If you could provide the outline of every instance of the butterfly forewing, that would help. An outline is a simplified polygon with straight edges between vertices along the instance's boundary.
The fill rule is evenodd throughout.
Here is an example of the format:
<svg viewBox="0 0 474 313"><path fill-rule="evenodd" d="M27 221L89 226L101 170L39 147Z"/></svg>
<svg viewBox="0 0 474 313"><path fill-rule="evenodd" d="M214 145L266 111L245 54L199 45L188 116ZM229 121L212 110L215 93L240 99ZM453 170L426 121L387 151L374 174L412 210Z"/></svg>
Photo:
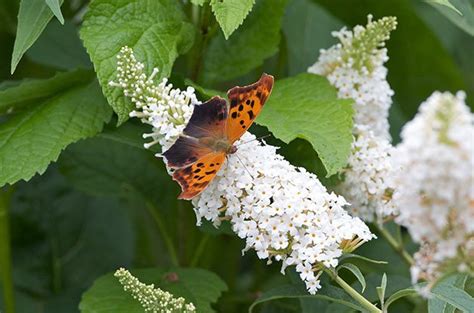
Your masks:
<svg viewBox="0 0 474 313"><path fill-rule="evenodd" d="M173 179L179 183L182 189L182 193L179 195L178 199L190 199L197 195L204 190L216 175L225 160L225 153L221 152L222 153L211 153L200 159L187 167L178 169L173 174Z"/></svg>
<svg viewBox="0 0 474 313"><path fill-rule="evenodd" d="M234 87L228 91L228 96L230 103L226 128L227 136L230 143L233 143L243 135L251 125L260 112L271 92L273 85L273 76L265 74L263 74L258 82L248 86L242 87Z"/></svg>
<svg viewBox="0 0 474 313"><path fill-rule="evenodd" d="M192 137L199 138L209 137L216 138L223 138L225 130L225 125L227 118L227 106L226 101L222 98L215 96L204 103L200 105L196 105L194 108L193 113L187 125L184 130L184 134Z"/></svg>

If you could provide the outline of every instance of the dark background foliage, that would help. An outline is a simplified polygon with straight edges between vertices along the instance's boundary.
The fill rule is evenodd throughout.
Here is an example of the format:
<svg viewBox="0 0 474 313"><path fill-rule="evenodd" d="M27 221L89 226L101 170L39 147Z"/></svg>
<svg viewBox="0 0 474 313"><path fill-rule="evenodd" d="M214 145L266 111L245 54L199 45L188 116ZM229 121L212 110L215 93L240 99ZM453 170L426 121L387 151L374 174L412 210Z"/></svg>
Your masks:
<svg viewBox="0 0 474 313"><path fill-rule="evenodd" d="M116 129L117 120L106 110L102 119L109 121L102 132L96 136L70 145L43 175L37 175L28 182L21 181L14 185L10 208L10 220L14 278L17 312L77 312L81 295L100 276L123 266L130 268L152 267L167 268L174 266L203 268L216 273L228 287L214 307L219 312L245 312L263 291L294 281L293 275L280 275L278 263L268 266L251 252L241 257L242 243L225 224L218 230L207 224L197 227L191 203L177 200L178 187L167 175L163 163L143 148L140 135L146 128L136 121L129 121ZM262 71L272 73L278 79L304 72L317 59L319 49L329 47L337 41L329 33L345 25L365 24L369 12L376 18L389 15L398 17L398 26L387 45L390 58L388 81L395 91L394 102L390 113L391 131L395 144L399 139L399 132L404 123L413 117L419 104L435 90L466 90L469 103L474 103L474 41L472 36L455 25L436 8L420 0L299 0L285 1L259 0L241 27L226 41L220 30L216 29L203 54L199 53L203 38L198 37L189 54L196 54L198 62L191 64L187 55L178 58L173 68L172 81L179 86L188 78L205 87L220 90L257 79ZM14 74L10 75L10 65L16 31L19 2L15 0L1 0L0 8L0 90L16 85L18 80L51 77L58 71L83 68L85 77L91 73L92 64L78 34L83 12L89 1L65 0L62 9L66 23L62 26L54 17L39 38L20 61ZM379 285L382 274L387 273L389 279L388 294L410 285L408 268L383 240L375 240L362 246L357 252L364 256L388 261L389 265L376 265L356 262L367 278L366 298L376 301L375 286ZM319 174L326 184L331 184L331 179L324 178L325 171L316 153L308 142L298 139L286 144L272 137L270 143L282 146L280 151L293 165L299 165ZM257 306L259 312L351 312L347 307L317 299L284 299ZM406 298L393 305L393 312L426 312L426 302L412 298ZM96 103L104 100L98 89L85 95L87 101ZM44 100L31 97L25 111ZM342 273L344 277L358 288L358 282L350 274ZM263 134L268 132L263 126L253 126L253 132ZM412 251L416 248L406 235L406 243ZM7 123L10 117L0 116L0 123ZM54 94L57 102L63 96ZM72 91L60 90L67 95Z"/></svg>

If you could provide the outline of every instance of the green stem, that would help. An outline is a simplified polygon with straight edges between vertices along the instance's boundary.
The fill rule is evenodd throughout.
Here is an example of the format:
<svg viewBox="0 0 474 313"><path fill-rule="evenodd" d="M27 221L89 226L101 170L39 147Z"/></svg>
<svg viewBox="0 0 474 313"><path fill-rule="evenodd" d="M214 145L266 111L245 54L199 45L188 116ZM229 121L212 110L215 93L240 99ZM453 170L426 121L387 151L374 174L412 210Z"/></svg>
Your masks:
<svg viewBox="0 0 474 313"><path fill-rule="evenodd" d="M402 258L406 263L410 266L414 264L414 261L412 257L405 249L402 243L396 240L388 230L378 225L375 225L375 226L380 234L384 237L389 244Z"/></svg>
<svg viewBox="0 0 474 313"><path fill-rule="evenodd" d="M0 190L0 267L1 279L3 283L3 293L5 309L5 313L15 313L14 288L12 274L11 252L10 239L9 212L9 205L12 192L12 188L7 188L9 189Z"/></svg>
<svg viewBox="0 0 474 313"><path fill-rule="evenodd" d="M199 260L204 251L204 249L208 242L210 238L210 235L208 234L204 234L204 235L201 239L191 261L190 266L193 267L197 266Z"/></svg>
<svg viewBox="0 0 474 313"><path fill-rule="evenodd" d="M349 296L350 296L369 312L374 313L382 313L382 310L378 308L359 293L354 289L334 272L328 269L324 269L324 270L340 287L344 289Z"/></svg>
<svg viewBox="0 0 474 313"><path fill-rule="evenodd" d="M200 76L201 68L202 70L203 57L207 48L209 41L214 34L216 30L216 23L211 24L212 18L212 14L210 6L206 3L197 13L193 11L193 17L199 14L199 19L198 26L200 33L194 45L192 53L190 53L191 73L190 77L194 82L198 82Z"/></svg>
<svg viewBox="0 0 474 313"><path fill-rule="evenodd" d="M176 250L172 240L165 226L163 219L159 213L158 209L152 205L153 204L147 202L146 206L148 211L152 216L154 220L157 225L164 242L167 249L172 262L173 266L179 266L179 264Z"/></svg>

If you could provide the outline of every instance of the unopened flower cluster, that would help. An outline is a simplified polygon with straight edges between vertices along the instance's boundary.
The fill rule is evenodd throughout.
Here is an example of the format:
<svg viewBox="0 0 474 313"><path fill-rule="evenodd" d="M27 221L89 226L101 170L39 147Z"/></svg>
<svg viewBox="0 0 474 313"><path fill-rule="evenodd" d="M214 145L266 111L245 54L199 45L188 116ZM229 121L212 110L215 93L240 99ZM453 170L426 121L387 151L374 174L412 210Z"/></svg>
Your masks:
<svg viewBox="0 0 474 313"><path fill-rule="evenodd" d="M436 92L420 105L419 111L413 120L406 124L402 132L402 141L396 148L394 160L401 169L396 177L397 190L394 195L394 202L401 211L397 221L407 227L413 239L424 246L415 256L416 263L412 270L412 276L415 281L422 278L431 281L448 270L460 270L474 272L474 124L474 117L465 102L465 95L461 92L455 94Z"/></svg>
<svg viewBox="0 0 474 313"><path fill-rule="evenodd" d="M387 50L384 46L384 42L389 39L390 32L396 28L396 19L392 17L385 17L375 22L369 14L367 27L357 26L351 31L345 28L332 34L339 39L340 43L327 50L321 50L319 60L309 68L308 72L326 76L331 84L337 89L339 98L352 98L355 102L354 106L355 112L353 133L355 138L347 167L344 171L344 180L337 189L347 200L350 204L349 211L369 222L375 221L382 223L384 218L397 213L391 201L391 196L393 189L390 178L394 170L390 160L392 147L390 141L388 118L388 112L392 102L390 97L394 94L386 79L387 70L384 64L388 59Z"/></svg>
<svg viewBox="0 0 474 313"><path fill-rule="evenodd" d="M159 288L155 288L154 284L148 285L142 283L128 271L120 267L115 273L114 276L118 278L125 291L130 293L134 299L136 299L142 306L145 312L160 313L195 313L197 308L191 303L186 303L185 299L181 297L175 297L170 293Z"/></svg>
<svg viewBox="0 0 474 313"><path fill-rule="evenodd" d="M229 219L236 234L247 242L244 250L254 249L259 257L263 259L282 261L283 270L287 265L295 265L310 292L314 294L319 287L319 275L323 267L335 267L342 252L350 252L373 237L368 228L360 219L351 217L342 207L347 204L344 198L328 192L315 176L300 168L296 168L276 153L276 148L259 142L250 133L246 133L236 145L238 149L235 155L230 156L211 184L193 201L199 224L202 218L208 219L218 225L222 219ZM199 104L191 89L185 92L174 90L163 80L158 87L154 86L151 78L143 74L144 66L137 61L130 49L124 48L119 56L118 73L118 82L110 84L123 89L136 105L137 109L132 115L153 126L153 138L166 150L177 137L185 124L189 119L194 106Z"/></svg>
<svg viewBox="0 0 474 313"><path fill-rule="evenodd" d="M190 87L183 91L178 88L173 89L173 85L168 83L168 79L164 77L157 86L154 80L159 71L156 67L150 76L147 76L144 71L144 64L137 61L131 48L125 46L121 50L117 57L117 82L109 82L110 86L122 88L125 96L130 98L137 108L129 114L132 117L139 117L143 123L145 123L153 126L152 132L143 135L144 138L153 138L150 143L145 144L145 149L157 143L165 150L169 148L183 131L192 114L194 104L200 103L197 99L194 92L194 88Z"/></svg>

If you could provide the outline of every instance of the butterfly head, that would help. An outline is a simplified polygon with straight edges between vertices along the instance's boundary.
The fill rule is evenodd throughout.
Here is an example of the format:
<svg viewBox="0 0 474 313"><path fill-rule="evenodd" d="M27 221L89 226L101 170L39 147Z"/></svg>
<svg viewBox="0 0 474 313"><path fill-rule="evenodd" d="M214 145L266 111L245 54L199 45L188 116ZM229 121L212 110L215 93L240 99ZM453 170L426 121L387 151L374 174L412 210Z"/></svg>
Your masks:
<svg viewBox="0 0 474 313"><path fill-rule="evenodd" d="M236 147L228 142L228 140L216 140L214 144L214 150L219 152L223 152L228 155L230 154L234 154L237 150L237 147Z"/></svg>

